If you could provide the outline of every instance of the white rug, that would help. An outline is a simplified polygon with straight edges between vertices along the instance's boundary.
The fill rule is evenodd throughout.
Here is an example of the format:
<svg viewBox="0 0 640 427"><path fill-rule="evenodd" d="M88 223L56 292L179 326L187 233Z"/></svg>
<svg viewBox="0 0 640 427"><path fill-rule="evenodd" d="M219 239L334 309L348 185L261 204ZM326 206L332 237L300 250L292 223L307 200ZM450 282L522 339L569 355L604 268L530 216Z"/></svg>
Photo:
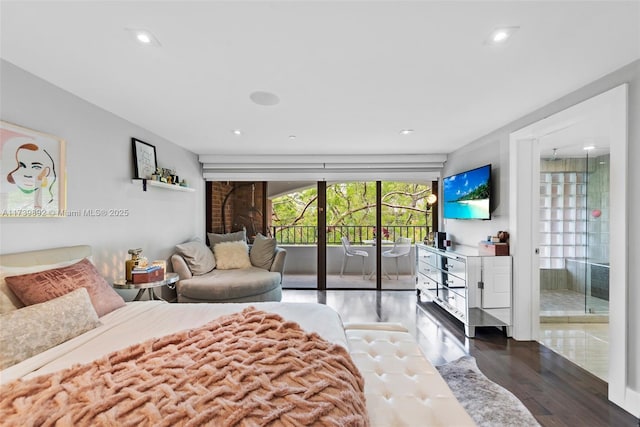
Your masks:
<svg viewBox="0 0 640 427"><path fill-rule="evenodd" d="M462 405L479 427L504 427L539 426L539 424L522 402L509 391L488 379L477 367L475 358L471 356L464 356L458 360L436 367Z"/></svg>

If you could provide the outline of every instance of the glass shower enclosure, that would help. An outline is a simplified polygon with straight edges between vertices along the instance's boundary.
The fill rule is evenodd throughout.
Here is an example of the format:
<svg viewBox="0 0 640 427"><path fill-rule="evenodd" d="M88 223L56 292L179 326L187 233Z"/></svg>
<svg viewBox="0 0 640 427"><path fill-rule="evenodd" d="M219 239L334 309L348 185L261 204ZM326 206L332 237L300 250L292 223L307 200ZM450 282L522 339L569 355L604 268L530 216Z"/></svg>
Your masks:
<svg viewBox="0 0 640 427"><path fill-rule="evenodd" d="M550 153L543 153L540 166L540 315L549 317L572 315L609 314L609 169L610 165L608 149L585 149L581 147L566 147L562 150L566 155L555 149Z"/></svg>

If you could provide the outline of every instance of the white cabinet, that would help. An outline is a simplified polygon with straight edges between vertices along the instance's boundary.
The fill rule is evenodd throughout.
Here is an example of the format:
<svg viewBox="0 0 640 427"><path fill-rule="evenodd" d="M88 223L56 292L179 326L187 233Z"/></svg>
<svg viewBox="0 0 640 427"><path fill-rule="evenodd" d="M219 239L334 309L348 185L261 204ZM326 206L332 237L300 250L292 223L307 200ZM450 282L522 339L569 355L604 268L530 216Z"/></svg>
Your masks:
<svg viewBox="0 0 640 427"><path fill-rule="evenodd" d="M494 326L503 328L508 336L511 336L512 278L512 260L510 256L482 256L466 252L444 251L421 244L416 244L416 272L417 276L416 287L418 294L440 305L465 325L465 334L470 337L475 336L475 326Z"/></svg>

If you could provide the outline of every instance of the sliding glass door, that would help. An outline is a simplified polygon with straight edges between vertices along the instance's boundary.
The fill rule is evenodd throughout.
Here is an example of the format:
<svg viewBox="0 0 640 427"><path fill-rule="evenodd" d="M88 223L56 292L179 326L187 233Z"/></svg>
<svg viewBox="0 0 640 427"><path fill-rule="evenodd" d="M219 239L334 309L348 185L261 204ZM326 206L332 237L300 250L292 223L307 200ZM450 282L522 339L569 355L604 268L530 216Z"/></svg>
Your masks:
<svg viewBox="0 0 640 427"><path fill-rule="evenodd" d="M376 182L341 182L328 184L326 188L326 218L326 251L327 273L326 277L327 289L376 289L376 253L375 249L376 217Z"/></svg>
<svg viewBox="0 0 640 427"><path fill-rule="evenodd" d="M433 203L432 184L399 182L346 181L342 182L331 182L305 183L291 191L271 199L272 212L271 229L278 242L288 250L283 286L287 288L344 289L390 289L397 290L414 289L414 245L425 238L431 230L432 214L429 202Z"/></svg>
<svg viewBox="0 0 640 427"><path fill-rule="evenodd" d="M431 212L427 200L431 193L431 186L423 184L402 182L386 182L382 182L381 200L383 245L382 258L382 289L394 289L398 290L415 289L414 267L415 253L415 243L423 241L428 234L431 221Z"/></svg>

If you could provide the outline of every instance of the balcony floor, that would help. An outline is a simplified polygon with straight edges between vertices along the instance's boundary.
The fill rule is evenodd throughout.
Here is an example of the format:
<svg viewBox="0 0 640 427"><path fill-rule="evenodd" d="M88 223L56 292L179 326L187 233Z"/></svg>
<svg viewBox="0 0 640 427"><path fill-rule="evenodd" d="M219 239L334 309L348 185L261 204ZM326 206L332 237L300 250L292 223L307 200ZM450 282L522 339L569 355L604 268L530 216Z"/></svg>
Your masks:
<svg viewBox="0 0 640 427"><path fill-rule="evenodd" d="M363 279L361 275L356 275L352 274L340 276L331 274L327 276L327 289L375 289L376 285L375 276L370 279L367 278ZM315 274L289 274L285 272L283 280L283 288L287 289L316 289L317 285L317 278ZM415 279L413 275L400 275L397 281L395 274L390 274L390 280L383 274L382 287L383 290L411 290L415 289Z"/></svg>

